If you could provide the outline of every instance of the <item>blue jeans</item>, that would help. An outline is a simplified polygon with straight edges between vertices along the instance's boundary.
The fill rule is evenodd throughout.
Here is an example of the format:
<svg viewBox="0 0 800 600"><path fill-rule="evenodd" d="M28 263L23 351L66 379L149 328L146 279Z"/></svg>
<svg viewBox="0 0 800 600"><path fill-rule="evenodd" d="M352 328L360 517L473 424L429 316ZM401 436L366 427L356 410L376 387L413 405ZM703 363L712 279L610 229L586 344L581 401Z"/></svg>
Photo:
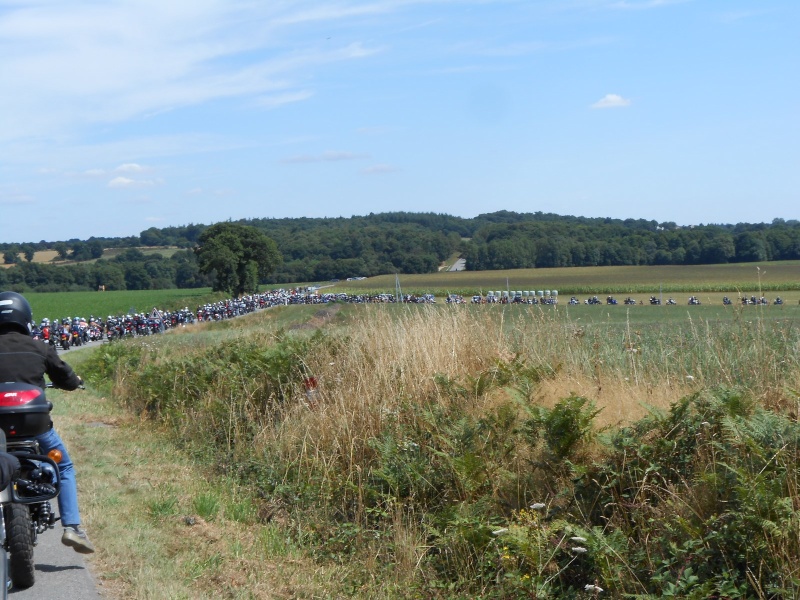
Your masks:
<svg viewBox="0 0 800 600"><path fill-rule="evenodd" d="M56 448L62 452L62 459L58 466L61 481L60 492L57 498L62 525L77 525L81 524L78 502L77 487L74 467L64 444L53 427L49 431L36 437L41 449L41 453L45 455L51 450Z"/></svg>

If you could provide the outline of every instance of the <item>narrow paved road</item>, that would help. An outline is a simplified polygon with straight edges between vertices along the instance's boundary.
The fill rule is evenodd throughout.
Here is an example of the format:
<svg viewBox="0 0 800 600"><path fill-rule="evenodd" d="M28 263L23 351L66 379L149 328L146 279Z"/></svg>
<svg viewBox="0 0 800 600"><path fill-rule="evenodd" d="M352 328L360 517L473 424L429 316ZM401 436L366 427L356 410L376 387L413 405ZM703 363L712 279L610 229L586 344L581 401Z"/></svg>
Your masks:
<svg viewBox="0 0 800 600"><path fill-rule="evenodd" d="M84 557L60 542L62 531L59 520L54 528L38 536L38 545L34 548L35 580L34 586L24 590L12 588L9 593L9 598L15 600L98 600L102 598L98 592L96 583L86 565ZM60 351L62 358L68 359L69 353L97 346L95 343ZM53 508L57 512L57 500L51 501Z"/></svg>
<svg viewBox="0 0 800 600"><path fill-rule="evenodd" d="M55 529L47 531L38 537L38 544L34 551L35 573L35 585L27 590L12 589L9 593L9 598L15 600L99 600L102 596L98 593L96 583L87 567L83 556L68 547L62 545L60 541L62 530L58 522Z"/></svg>
<svg viewBox="0 0 800 600"><path fill-rule="evenodd" d="M462 258L458 258L455 262L449 269L450 272L464 271L466 267L466 261Z"/></svg>

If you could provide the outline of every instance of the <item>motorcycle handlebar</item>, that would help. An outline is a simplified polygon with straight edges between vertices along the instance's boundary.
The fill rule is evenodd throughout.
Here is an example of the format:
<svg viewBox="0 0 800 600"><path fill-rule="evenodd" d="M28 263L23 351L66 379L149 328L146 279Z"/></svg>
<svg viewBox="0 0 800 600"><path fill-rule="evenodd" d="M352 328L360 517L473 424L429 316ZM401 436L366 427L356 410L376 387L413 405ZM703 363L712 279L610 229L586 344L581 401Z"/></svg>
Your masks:
<svg viewBox="0 0 800 600"><path fill-rule="evenodd" d="M51 382L47 382L45 387L47 388L54 389L63 389L56 386ZM76 389L86 390L85 384L85 382L81 379L80 383Z"/></svg>

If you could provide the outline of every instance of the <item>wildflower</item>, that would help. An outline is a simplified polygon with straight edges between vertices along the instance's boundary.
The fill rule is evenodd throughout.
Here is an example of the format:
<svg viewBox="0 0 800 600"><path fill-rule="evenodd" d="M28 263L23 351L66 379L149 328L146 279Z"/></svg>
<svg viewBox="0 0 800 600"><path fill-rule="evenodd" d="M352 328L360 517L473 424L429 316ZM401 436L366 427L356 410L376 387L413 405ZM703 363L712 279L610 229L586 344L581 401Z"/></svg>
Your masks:
<svg viewBox="0 0 800 600"><path fill-rule="evenodd" d="M577 546L572 548L571 549L572 552L578 554L583 554L589 551L584 547Z"/></svg>
<svg viewBox="0 0 800 600"><path fill-rule="evenodd" d="M492 535L497 536L501 535L507 532L508 532L508 528L502 528L492 531Z"/></svg>
<svg viewBox="0 0 800 600"><path fill-rule="evenodd" d="M605 590L599 586L592 584L586 584L584 589L588 592L602 593Z"/></svg>
<svg viewBox="0 0 800 600"><path fill-rule="evenodd" d="M533 510L539 510L544 509L546 505L543 503L533 503L535 504L531 504L530 507Z"/></svg>
<svg viewBox="0 0 800 600"><path fill-rule="evenodd" d="M574 536L576 537L571 537L570 540L577 543L584 543L588 540L586 538L578 536Z"/></svg>
<svg viewBox="0 0 800 600"><path fill-rule="evenodd" d="M691 382L694 381L694 377L690 375L687 375L685 378L687 382Z"/></svg>

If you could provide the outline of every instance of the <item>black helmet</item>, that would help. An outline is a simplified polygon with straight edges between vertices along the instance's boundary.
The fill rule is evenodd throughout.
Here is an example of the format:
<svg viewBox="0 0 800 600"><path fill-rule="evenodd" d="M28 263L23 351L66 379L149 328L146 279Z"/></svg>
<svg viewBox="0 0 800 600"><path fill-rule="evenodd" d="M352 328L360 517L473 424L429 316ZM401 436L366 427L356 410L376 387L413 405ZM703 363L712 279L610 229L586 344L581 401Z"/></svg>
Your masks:
<svg viewBox="0 0 800 600"><path fill-rule="evenodd" d="M17 330L26 334L30 334L33 320L32 310L27 300L21 295L15 292L6 291L0 293L0 328L12 327Z"/></svg>

